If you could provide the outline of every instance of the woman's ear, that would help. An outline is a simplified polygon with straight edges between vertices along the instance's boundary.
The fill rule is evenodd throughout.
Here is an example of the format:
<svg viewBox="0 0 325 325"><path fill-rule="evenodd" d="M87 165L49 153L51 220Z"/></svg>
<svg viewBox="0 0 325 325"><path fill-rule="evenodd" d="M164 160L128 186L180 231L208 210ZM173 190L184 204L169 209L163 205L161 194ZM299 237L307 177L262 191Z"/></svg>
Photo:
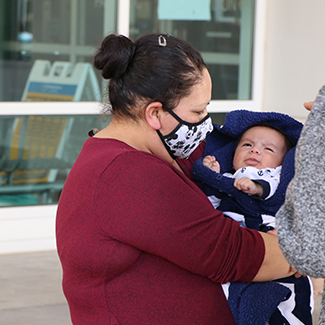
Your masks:
<svg viewBox="0 0 325 325"><path fill-rule="evenodd" d="M158 102L153 102L148 105L145 112L145 116L148 123L153 129L158 130L161 128L161 123L160 121L162 113L164 112L162 103Z"/></svg>

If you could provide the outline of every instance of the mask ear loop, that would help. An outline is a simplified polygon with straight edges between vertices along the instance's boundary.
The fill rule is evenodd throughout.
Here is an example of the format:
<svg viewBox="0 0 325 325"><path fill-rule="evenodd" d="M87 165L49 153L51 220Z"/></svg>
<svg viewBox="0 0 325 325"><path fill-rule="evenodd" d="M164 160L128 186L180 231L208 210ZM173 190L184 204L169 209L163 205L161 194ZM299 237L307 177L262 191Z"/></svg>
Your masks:
<svg viewBox="0 0 325 325"><path fill-rule="evenodd" d="M167 46L167 42L165 38L165 36L164 38L161 34L159 37L158 35L158 44L159 46L163 46L163 47Z"/></svg>

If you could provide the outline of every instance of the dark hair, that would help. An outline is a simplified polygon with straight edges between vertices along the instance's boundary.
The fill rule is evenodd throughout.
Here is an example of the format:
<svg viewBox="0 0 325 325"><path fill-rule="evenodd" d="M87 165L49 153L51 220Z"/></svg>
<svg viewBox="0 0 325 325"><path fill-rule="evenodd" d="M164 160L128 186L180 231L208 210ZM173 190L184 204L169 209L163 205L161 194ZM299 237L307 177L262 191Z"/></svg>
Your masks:
<svg viewBox="0 0 325 325"><path fill-rule="evenodd" d="M286 152L287 152L292 148L295 146L293 141L292 140L284 131L277 127L271 124L263 122L259 123L251 125L248 127L242 132L237 140L236 144L234 148L233 155L234 155L238 145L245 132L254 127L266 127L274 130L278 132L284 136L286 148Z"/></svg>
<svg viewBox="0 0 325 325"><path fill-rule="evenodd" d="M112 109L113 114L126 115L137 119L137 114L132 110L132 106L139 102L144 101L147 105L151 102L157 101L162 103L165 109L173 109L182 98L190 94L191 88L201 80L203 70L206 66L199 52L193 48L190 44L178 38L163 34L149 34L142 37L134 42L122 35L117 36L112 34L106 37L103 41L100 48L94 58L94 64L97 69L102 70L102 76L106 79L110 79L108 89L109 99Z"/></svg>

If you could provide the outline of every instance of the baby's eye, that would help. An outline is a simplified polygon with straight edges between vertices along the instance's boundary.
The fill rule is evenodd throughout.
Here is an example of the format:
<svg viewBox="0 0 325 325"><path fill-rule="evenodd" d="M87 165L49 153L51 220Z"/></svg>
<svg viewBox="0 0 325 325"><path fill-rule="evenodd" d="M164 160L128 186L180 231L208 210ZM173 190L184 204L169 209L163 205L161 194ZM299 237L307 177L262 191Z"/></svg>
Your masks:
<svg viewBox="0 0 325 325"><path fill-rule="evenodd" d="M271 148L266 147L265 150L272 152L273 152L275 151Z"/></svg>
<svg viewBox="0 0 325 325"><path fill-rule="evenodd" d="M245 146L250 147L253 146L249 143L245 143L244 142L243 147L247 147Z"/></svg>

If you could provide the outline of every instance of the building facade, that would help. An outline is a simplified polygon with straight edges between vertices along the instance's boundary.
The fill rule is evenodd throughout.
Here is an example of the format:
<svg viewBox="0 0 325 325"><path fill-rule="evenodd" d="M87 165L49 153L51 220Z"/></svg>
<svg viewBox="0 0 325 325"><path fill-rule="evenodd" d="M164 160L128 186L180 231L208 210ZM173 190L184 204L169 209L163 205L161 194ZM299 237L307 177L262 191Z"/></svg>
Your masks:
<svg viewBox="0 0 325 325"><path fill-rule="evenodd" d="M241 108L258 111L276 111L288 114L303 121L307 115L303 107L303 102L313 100L325 79L323 60L325 48L323 40L325 3L321 0L315 0L312 5L305 0L288 0L284 3L279 0L173 0L1 0L0 5L0 227L0 253L55 249L55 215L57 204L65 179L92 127L101 128L108 124L111 117L100 118L101 100L104 96L107 85L93 68L92 58L103 37L111 33L122 34L134 39L151 32L168 34L185 39L201 52L206 62L213 80L212 101L208 108L216 123L222 123L226 112Z"/></svg>

